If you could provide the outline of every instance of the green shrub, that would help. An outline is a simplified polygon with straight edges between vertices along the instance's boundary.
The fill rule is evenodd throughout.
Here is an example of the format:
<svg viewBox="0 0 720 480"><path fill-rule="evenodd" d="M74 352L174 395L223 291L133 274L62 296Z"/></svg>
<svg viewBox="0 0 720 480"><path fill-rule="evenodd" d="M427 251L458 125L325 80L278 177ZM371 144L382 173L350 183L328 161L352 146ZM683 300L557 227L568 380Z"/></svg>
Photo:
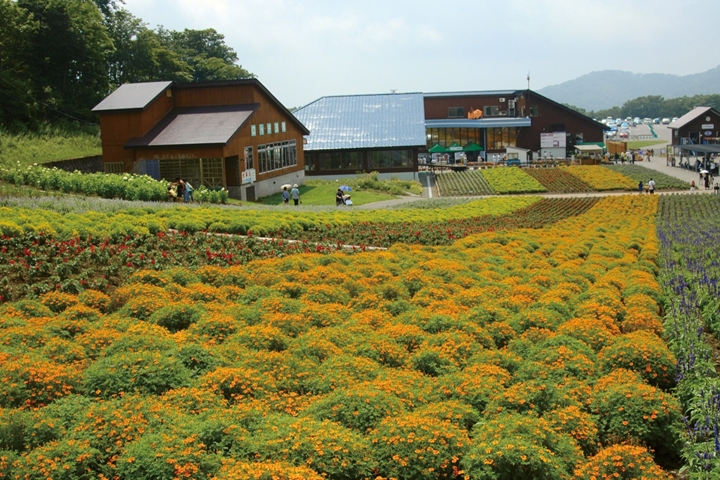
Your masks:
<svg viewBox="0 0 720 480"><path fill-rule="evenodd" d="M190 378L190 372L186 369L178 358L170 353L164 353L149 351L129 352L118 353L98 360L85 371L84 378L84 387L88 394L106 398L121 394L125 394L134 392L158 395L168 390L188 385Z"/></svg>
<svg viewBox="0 0 720 480"><path fill-rule="evenodd" d="M336 390L312 404L306 413L320 421L329 420L340 424L350 429L364 433L369 429L373 428L384 418L398 415L405 410L400 400L395 396L371 386L365 386L360 388L354 387L346 389L342 388Z"/></svg>
<svg viewBox="0 0 720 480"><path fill-rule="evenodd" d="M297 466L307 466L330 478L341 480L353 480L369 476L371 472L370 455L370 444L362 435L330 421L317 421L306 418L299 419L284 415L271 415L263 422L251 443L254 458L263 461L269 460L287 462Z"/></svg>
<svg viewBox="0 0 720 480"><path fill-rule="evenodd" d="M598 419L597 424L601 441L605 444L616 443L629 440L640 441L653 448L659 455L669 459L677 457L679 432L678 430L681 412L680 405L674 397L656 388L642 382L638 375L626 370L615 370L610 374L598 380L593 390L591 409Z"/></svg>
<svg viewBox="0 0 720 480"><path fill-rule="evenodd" d="M467 476L475 480L515 480L519 478L538 480L565 480L572 477L574 465L582 458L581 451L570 436L557 433L545 419L527 415L513 414L502 414L494 418L479 422L473 429L473 444L460 462Z"/></svg>
<svg viewBox="0 0 720 480"><path fill-rule="evenodd" d="M381 476L391 478L424 479L451 478L459 474L459 462L469 447L470 440L465 429L453 423L413 412L403 415L389 417L383 420L370 435L373 451L373 456L377 464L377 468Z"/></svg>
<svg viewBox="0 0 720 480"><path fill-rule="evenodd" d="M167 305L153 312L148 319L149 322L159 325L167 329L171 332L176 332L187 329L191 325L197 322L202 316L204 312L204 308L200 305L183 302Z"/></svg>
<svg viewBox="0 0 720 480"><path fill-rule="evenodd" d="M601 369L606 373L619 369L625 369L637 372L650 384L667 390L675 384L674 379L676 360L666 343L652 332L642 331L636 331L631 333L615 337L611 343L600 351L598 355Z"/></svg>
<svg viewBox="0 0 720 480"><path fill-rule="evenodd" d="M144 480L150 480L179 478L210 479L220 466L219 458L206 452L204 444L195 436L184 436L174 432L148 434L128 444L117 462L116 473L121 478Z"/></svg>

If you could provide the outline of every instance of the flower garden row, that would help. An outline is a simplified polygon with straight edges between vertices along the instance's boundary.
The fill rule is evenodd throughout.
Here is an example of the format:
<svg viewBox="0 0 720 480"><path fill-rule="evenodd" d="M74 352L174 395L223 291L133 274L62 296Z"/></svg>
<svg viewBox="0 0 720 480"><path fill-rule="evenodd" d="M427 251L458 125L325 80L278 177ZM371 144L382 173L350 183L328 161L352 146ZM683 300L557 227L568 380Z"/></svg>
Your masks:
<svg viewBox="0 0 720 480"><path fill-rule="evenodd" d="M36 296L54 290L76 293L86 288L104 291L118 285L139 269L161 270L179 266L194 268L206 265L230 266L244 264L259 258L280 257L296 253L332 253L343 244L356 246L349 251L362 251L368 246L389 246L397 242L426 245L442 245L478 232L519 228L541 228L573 215L579 215L596 203L598 199L543 199L509 215L484 215L465 219L440 221L432 224L367 222L337 226L321 223L309 224L306 231L278 230L269 233L277 237L292 236L302 241L260 240L253 236L243 237L215 234L229 231L228 225L206 218L206 224L212 226L215 233L181 229L179 235L168 234L152 220L141 221L142 216L137 215L137 225L132 228L126 215L87 215L74 218L67 214L68 223L63 226L78 236L68 238L64 230L59 233L48 222L57 219L51 211L3 209L8 218L14 218L17 223L0 224L4 234L0 239L0 302ZM29 228L33 219L40 221L35 227L37 231ZM94 236L101 232L102 224L109 236ZM499 204L496 200L484 201L475 203ZM185 223L172 226L181 227L189 223Z"/></svg>
<svg viewBox="0 0 720 480"><path fill-rule="evenodd" d="M542 228L493 231L472 235L449 246L396 245L387 251L323 255L303 253L227 267L209 265L138 271L114 291L82 290L77 294L54 291L3 305L0 329L0 471L5 478L181 478L434 479L601 478L616 474L626 478L668 478L658 463L669 465L679 456L680 405L671 393L677 360L660 337L662 289L656 281L658 249L655 225L658 197L624 196L603 199L584 213Z"/></svg>
<svg viewBox="0 0 720 480"><path fill-rule="evenodd" d="M640 181L647 183L651 178L655 180L657 189L688 189L689 184L670 176L637 165L617 166L576 166L540 169L502 168L437 174L435 177L440 195L447 196L458 195L489 195L549 192L558 193L572 193L617 190L633 191L637 189Z"/></svg>
<svg viewBox="0 0 720 480"><path fill-rule="evenodd" d="M684 196L677 198L663 198L660 203L658 226L663 268L661 278L665 292L667 316L666 329L670 345L678 360L678 396L683 405L687 430L686 441L683 446L683 455L690 478L716 478L720 472L720 382L717 377L716 354L707 335L717 337L720 332L720 261L718 257L718 239L720 235L720 203L715 196Z"/></svg>
<svg viewBox="0 0 720 480"><path fill-rule="evenodd" d="M159 181L145 175L125 174L118 174L69 172L55 168L50 169L36 165L23 167L19 166L0 167L0 180L19 186L28 186L51 192L73 193L77 194L129 200L154 201L164 201L168 198L167 194L169 185L167 181ZM226 203L228 198L228 192L224 189L217 191L200 186L194 192L194 199L199 202L218 203Z"/></svg>

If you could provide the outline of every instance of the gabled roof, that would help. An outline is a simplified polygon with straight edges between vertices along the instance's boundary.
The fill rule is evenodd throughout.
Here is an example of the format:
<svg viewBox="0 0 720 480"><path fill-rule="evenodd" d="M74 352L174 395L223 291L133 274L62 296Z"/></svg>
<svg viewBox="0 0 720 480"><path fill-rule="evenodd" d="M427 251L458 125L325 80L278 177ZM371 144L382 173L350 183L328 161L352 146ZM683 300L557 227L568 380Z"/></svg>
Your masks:
<svg viewBox="0 0 720 480"><path fill-rule="evenodd" d="M426 142L423 96L420 92L407 94L384 94L323 97L293 113L308 128L310 132L304 150L318 150L418 146L424 146Z"/></svg>
<svg viewBox="0 0 720 480"><path fill-rule="evenodd" d="M576 116L580 117L585 120L596 125L604 130L609 130L609 127L567 106L553 100L532 90L524 90L517 93L520 94L528 93L535 96L539 97L561 109Z"/></svg>
<svg viewBox="0 0 720 480"><path fill-rule="evenodd" d="M673 122L668 126L672 129L678 129L683 127L689 123L695 120L700 116L705 114L712 110L712 107L695 107L687 113L674 122ZM718 114L717 112L714 113Z"/></svg>
<svg viewBox="0 0 720 480"><path fill-rule="evenodd" d="M164 92L168 88L172 85L172 81L166 81L162 82L154 82L132 83L122 85L92 109L93 112L103 112L121 110L141 110L145 108Z"/></svg>
<svg viewBox="0 0 720 480"><path fill-rule="evenodd" d="M181 108L174 109L143 137L131 139L125 144L125 148L185 146L212 145L225 146L259 107L259 104Z"/></svg>

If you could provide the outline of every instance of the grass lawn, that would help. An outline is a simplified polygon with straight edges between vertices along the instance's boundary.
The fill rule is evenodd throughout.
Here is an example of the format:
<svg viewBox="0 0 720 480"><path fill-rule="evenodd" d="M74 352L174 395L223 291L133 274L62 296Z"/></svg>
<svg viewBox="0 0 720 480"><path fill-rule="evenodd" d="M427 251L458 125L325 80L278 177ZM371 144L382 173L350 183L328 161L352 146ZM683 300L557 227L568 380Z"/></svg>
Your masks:
<svg viewBox="0 0 720 480"><path fill-rule="evenodd" d="M661 139L652 140L632 141L627 142L628 149L634 149L634 150L652 146L655 145L666 145L669 143L666 141Z"/></svg>
<svg viewBox="0 0 720 480"><path fill-rule="evenodd" d="M39 133L13 134L0 130L0 164L18 162L24 166L36 163L40 164L54 161L78 158L95 155L100 155L102 151L99 135L88 132L78 131L65 131L57 129L48 128Z"/></svg>
<svg viewBox="0 0 720 480"><path fill-rule="evenodd" d="M310 181L305 185L299 186L301 203L303 205L316 205L320 206L335 205L335 194L339 186L345 184L332 182ZM358 190L354 189L349 193L354 205L360 205L397 198L395 196L370 190ZM278 205L282 204L282 194L279 192L271 196L262 198L258 203L269 205Z"/></svg>

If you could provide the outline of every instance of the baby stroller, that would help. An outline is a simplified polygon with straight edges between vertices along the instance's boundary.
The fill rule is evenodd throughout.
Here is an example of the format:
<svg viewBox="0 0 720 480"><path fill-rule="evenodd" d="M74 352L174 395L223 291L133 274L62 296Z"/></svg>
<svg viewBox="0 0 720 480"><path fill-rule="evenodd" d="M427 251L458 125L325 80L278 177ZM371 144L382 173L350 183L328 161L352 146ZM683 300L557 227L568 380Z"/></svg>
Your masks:
<svg viewBox="0 0 720 480"><path fill-rule="evenodd" d="M351 195L347 194L345 195L343 195L344 204L347 206L352 206L353 204L352 200L351 199Z"/></svg>

